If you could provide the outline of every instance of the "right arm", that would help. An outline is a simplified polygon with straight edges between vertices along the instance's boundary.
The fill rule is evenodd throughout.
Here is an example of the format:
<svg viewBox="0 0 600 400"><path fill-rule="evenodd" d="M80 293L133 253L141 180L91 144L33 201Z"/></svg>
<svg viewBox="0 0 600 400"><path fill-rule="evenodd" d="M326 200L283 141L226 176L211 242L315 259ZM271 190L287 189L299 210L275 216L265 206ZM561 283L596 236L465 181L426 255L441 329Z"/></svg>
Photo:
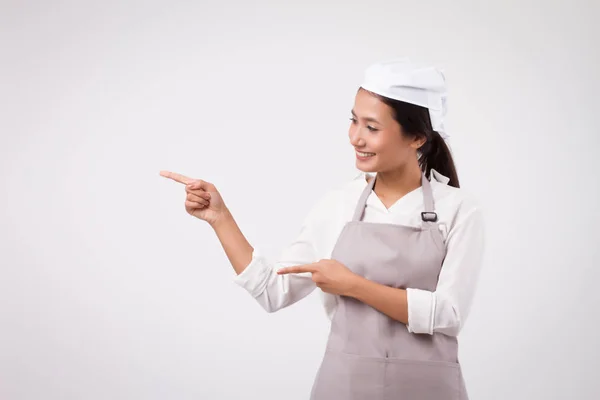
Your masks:
<svg viewBox="0 0 600 400"><path fill-rule="evenodd" d="M279 261L273 262L260 255L250 244L244 236L217 189L212 183L187 177L170 171L161 171L160 175L186 185L186 210L189 214L207 222L214 230L236 274L235 282L249 292L267 312L274 312L296 302L310 294L316 287L311 274L278 275L277 270L283 267L313 263L318 261L315 249L316 235L315 221L321 221L322 217L315 213L316 206L305 219L298 238L286 247Z"/></svg>
<svg viewBox="0 0 600 400"><path fill-rule="evenodd" d="M211 224L229 260L237 275L233 281L243 288L268 312L274 312L291 305L302 299L312 292L316 287L310 274L281 275L277 274L277 270L282 267L312 263L318 261L313 242L315 238L313 233L314 229L309 218L306 218L296 239L286 247L278 261L274 262L261 255L258 251L251 246L244 236L231 213L227 212L222 218Z"/></svg>
<svg viewBox="0 0 600 400"><path fill-rule="evenodd" d="M252 260L254 250L243 234L229 210L226 210L221 218L210 225L215 232L232 266L237 274L241 274Z"/></svg>

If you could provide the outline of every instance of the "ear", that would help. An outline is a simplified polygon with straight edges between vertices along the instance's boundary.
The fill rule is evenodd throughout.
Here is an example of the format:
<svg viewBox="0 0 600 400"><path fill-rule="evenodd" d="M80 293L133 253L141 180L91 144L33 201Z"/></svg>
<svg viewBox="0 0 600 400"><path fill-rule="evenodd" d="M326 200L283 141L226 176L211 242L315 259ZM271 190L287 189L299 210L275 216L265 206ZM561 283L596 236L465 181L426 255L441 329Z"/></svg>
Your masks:
<svg viewBox="0 0 600 400"><path fill-rule="evenodd" d="M417 150L421 148L427 141L426 136L422 135L424 136L416 136L413 140L411 144L411 147Z"/></svg>

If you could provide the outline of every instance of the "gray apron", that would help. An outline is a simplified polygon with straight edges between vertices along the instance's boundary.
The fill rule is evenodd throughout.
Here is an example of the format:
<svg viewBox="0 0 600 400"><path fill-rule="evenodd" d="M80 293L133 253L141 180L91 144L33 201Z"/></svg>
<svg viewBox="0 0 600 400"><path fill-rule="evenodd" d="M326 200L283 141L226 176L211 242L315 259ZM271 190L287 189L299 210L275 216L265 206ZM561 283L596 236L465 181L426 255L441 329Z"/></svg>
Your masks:
<svg viewBox="0 0 600 400"><path fill-rule="evenodd" d="M457 338L437 333L432 335L410 333L406 325L351 297L337 296L337 307L332 319L326 350L311 391L311 400L468 400L458 356ZM446 252L442 236L438 228L430 182L422 175L422 189L425 208L421 214L422 226L415 227L392 224L363 222L362 218L367 198L374 187L376 175L366 186L358 202L352 221L346 224L340 234L331 257L361 276L381 284L397 288L413 288L435 291L438 278Z"/></svg>

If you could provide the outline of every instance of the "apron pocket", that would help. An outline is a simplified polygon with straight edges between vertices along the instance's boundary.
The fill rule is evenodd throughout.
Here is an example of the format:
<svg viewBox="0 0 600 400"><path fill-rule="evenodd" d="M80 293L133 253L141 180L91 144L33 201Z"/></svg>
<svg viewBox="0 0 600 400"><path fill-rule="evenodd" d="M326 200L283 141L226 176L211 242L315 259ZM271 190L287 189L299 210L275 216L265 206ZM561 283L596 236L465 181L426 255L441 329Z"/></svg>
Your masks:
<svg viewBox="0 0 600 400"><path fill-rule="evenodd" d="M398 400L403 399L418 400L459 400L460 380L461 374L459 363L436 361L425 361L389 358L386 364L385 375L385 400Z"/></svg>
<svg viewBox="0 0 600 400"><path fill-rule="evenodd" d="M311 393L310 400L370 400L383 399L386 362L383 358L365 357L328 350L326 352L316 377Z"/></svg>

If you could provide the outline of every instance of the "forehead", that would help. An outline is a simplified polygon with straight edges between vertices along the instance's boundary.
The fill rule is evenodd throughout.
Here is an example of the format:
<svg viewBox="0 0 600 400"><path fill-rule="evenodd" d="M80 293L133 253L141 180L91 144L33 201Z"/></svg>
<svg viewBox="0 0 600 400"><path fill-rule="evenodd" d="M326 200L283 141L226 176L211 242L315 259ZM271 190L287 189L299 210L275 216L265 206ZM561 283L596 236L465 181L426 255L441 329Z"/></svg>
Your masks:
<svg viewBox="0 0 600 400"><path fill-rule="evenodd" d="M378 119L392 118L391 108L383 102L376 96L369 92L361 88L356 95L353 110L359 117L374 117Z"/></svg>

